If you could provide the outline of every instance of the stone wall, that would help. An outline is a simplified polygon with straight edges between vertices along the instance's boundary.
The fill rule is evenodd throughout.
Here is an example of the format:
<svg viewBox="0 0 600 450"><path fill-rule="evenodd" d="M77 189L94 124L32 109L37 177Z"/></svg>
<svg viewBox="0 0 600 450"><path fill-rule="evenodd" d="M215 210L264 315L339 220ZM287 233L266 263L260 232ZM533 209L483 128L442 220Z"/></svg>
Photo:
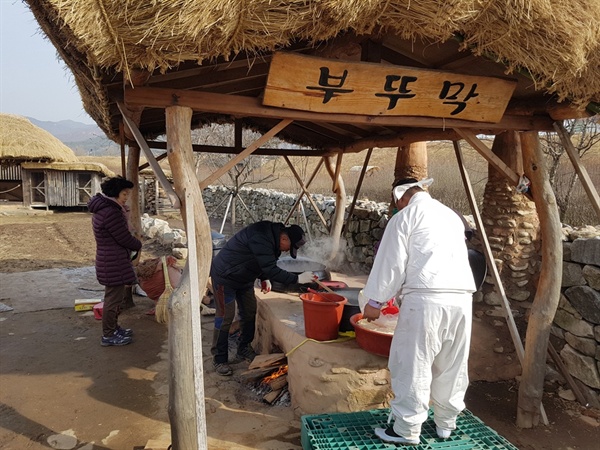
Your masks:
<svg viewBox="0 0 600 450"><path fill-rule="evenodd" d="M600 388L600 230L588 226L586 230L575 232L567 230L563 250L563 273L560 303L556 313L552 330L552 341L572 376L578 380L578 385L593 406L598 407Z"/></svg>
<svg viewBox="0 0 600 450"><path fill-rule="evenodd" d="M552 329L552 341L572 376L578 380L579 386L592 405L599 405L600 381L600 227L589 226L579 230L565 229L564 260L561 298ZM335 270L352 268L356 273L368 273L372 266L376 246L380 240L388 220L388 204L369 201L358 201L344 233L340 256L337 260L338 267L329 266ZM240 195L248 210L238 201L236 208L236 218L239 226L247 225L257 220L284 221L296 199L295 195L264 189L243 189ZM295 214L290 222L300 224L312 238L302 251L307 256L317 260L327 248L328 233L309 203L305 202L303 211L310 226L306 227L302 214ZM143 219L145 234L172 247L175 255L180 258L188 255L185 246L185 233L180 230L171 230L166 222L144 215ZM229 190L223 187L209 187L203 191L203 199L208 213L220 218L225 212ZM329 227L335 210L334 198L319 195L312 196ZM484 287L486 305L500 305L500 300L487 283ZM526 310L530 308L533 297L528 295L527 300L512 296L512 303ZM482 293L478 293L480 298L475 301L482 301Z"/></svg>
<svg viewBox="0 0 600 450"><path fill-rule="evenodd" d="M344 233L340 247L340 255L327 265L332 269L349 268L355 273L368 273L372 266L376 245L380 240L388 220L388 204L369 201L358 201ZM236 224L244 226L259 220L268 220L283 223L296 200L296 195L264 189L242 189L239 194L243 202L236 201ZM308 243L302 250L303 255L322 262L327 259L329 244L329 234L318 215L307 200L303 200L303 207L294 214L288 223L301 225L309 236ZM203 198L207 212L217 217L222 217L227 205L227 200L230 190L219 186L210 186L203 191ZM311 195L329 228L335 212L335 199L321 195ZM348 208L352 199L348 197ZM306 216L305 222L302 210ZM247 211L244 204L248 207Z"/></svg>

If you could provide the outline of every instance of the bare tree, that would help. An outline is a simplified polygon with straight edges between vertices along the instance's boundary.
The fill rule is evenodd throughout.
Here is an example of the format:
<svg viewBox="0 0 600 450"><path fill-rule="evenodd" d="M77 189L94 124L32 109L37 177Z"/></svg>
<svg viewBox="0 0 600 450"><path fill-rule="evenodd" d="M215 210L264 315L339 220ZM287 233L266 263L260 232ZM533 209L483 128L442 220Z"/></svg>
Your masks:
<svg viewBox="0 0 600 450"><path fill-rule="evenodd" d="M242 188L250 185L267 184L278 179L277 172L279 160L275 157L252 155L235 165L226 173L227 181L220 180L229 190L231 201L229 208L231 212L231 231L234 232L235 216L237 200L242 198L238 196ZM197 144L225 146L234 146L234 127L230 124L211 124L199 129L192 131L192 143ZM196 174L202 166L208 168L211 173L223 166L235 155L229 154L202 153L196 155ZM261 134L245 129L242 134L242 146L257 139ZM281 145L281 140L274 139L266 144L270 147ZM265 174L263 169L271 160L273 163ZM242 199L241 204L247 209ZM248 210L253 220L252 213Z"/></svg>
<svg viewBox="0 0 600 450"><path fill-rule="evenodd" d="M570 201L572 192L578 177L575 170L570 170L561 176L560 169L565 153L565 149L556 133L544 132L540 134L540 142L544 153L548 156L549 162L548 166L549 170L549 181L555 193L560 215L560 220L563 221L570 205ZM590 149L600 142L600 126L598 122L598 115L590 118L580 119L565 121L564 125L581 159Z"/></svg>

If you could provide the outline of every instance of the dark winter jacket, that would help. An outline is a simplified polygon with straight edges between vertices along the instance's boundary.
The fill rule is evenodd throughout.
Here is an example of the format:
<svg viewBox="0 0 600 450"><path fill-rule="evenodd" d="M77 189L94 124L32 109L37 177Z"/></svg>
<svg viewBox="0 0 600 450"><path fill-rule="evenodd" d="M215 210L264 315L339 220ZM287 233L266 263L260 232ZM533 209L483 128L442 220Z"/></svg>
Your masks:
<svg viewBox="0 0 600 450"><path fill-rule="evenodd" d="M132 284L136 283L136 276L130 259L131 251L139 251L143 244L131 234L128 227L127 219L121 206L115 201L101 194L97 194L88 202L88 210L93 213L92 222L93 230L96 242L96 259L95 263L97 280L103 286L114 286Z"/></svg>
<svg viewBox="0 0 600 450"><path fill-rule="evenodd" d="M276 263L281 253L280 248L280 231L285 226L281 223L275 223L268 221L261 221L248 226L234 235L218 253L212 263L211 270L211 276L214 282L236 289L250 288L256 279L276 281L285 284L297 283L298 276L279 268Z"/></svg>

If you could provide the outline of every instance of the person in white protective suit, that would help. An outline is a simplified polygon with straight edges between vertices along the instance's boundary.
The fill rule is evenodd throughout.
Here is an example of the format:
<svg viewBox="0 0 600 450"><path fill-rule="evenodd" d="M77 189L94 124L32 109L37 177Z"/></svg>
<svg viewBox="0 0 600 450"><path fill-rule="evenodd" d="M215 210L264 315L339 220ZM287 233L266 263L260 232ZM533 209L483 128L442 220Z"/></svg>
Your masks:
<svg viewBox="0 0 600 450"><path fill-rule="evenodd" d="M464 408L464 398L468 384L468 359L471 330L472 308L472 294L476 289L469 263L463 223L455 212L430 196L423 188L429 186L434 180L401 180L392 191L399 212L390 219L385 231L363 293L368 302L364 306L363 317L370 321L379 318L381 307L394 296L401 299L400 313L391 346L388 364L394 395L391 405L391 416L395 419L392 427L375 429L375 434L385 442L416 445L420 443L421 424L427 420L430 401L432 402L437 433L440 438L448 438L456 427L456 417Z"/></svg>

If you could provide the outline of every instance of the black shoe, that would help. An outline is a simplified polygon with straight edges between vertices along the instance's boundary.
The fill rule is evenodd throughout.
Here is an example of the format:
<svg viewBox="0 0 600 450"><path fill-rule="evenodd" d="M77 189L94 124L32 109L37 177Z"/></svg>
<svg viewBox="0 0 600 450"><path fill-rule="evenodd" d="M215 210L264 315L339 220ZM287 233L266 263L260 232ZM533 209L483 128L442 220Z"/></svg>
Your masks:
<svg viewBox="0 0 600 450"><path fill-rule="evenodd" d="M128 336L119 335L117 330L111 336L107 337L102 336L101 342L101 346L122 346L130 344L132 342L132 338Z"/></svg>
<svg viewBox="0 0 600 450"><path fill-rule="evenodd" d="M238 360L244 360L250 362L252 362L257 355L254 351L250 345L247 346L243 348L238 348L237 353L236 355Z"/></svg>
<svg viewBox="0 0 600 450"><path fill-rule="evenodd" d="M214 367L217 374L221 376L230 376L234 373L233 372L232 368L226 363L219 363L213 362L213 367Z"/></svg>
<svg viewBox="0 0 600 450"><path fill-rule="evenodd" d="M134 336L133 335L133 330L129 328L123 328L119 326L117 326L115 333L121 336L128 337Z"/></svg>

